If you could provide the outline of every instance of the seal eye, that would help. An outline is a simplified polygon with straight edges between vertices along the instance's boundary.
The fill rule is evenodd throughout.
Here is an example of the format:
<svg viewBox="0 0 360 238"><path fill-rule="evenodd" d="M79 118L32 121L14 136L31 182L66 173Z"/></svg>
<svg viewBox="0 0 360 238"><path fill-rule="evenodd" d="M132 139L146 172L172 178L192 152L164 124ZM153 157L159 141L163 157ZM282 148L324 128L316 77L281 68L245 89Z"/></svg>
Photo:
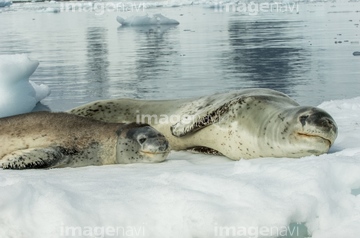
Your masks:
<svg viewBox="0 0 360 238"><path fill-rule="evenodd" d="M146 141L146 138L142 137L144 138L140 138L139 141L139 143L142 144Z"/></svg>
<svg viewBox="0 0 360 238"><path fill-rule="evenodd" d="M306 121L309 116L310 115L302 115L304 116L300 116L299 119L302 125L304 126L306 123Z"/></svg>

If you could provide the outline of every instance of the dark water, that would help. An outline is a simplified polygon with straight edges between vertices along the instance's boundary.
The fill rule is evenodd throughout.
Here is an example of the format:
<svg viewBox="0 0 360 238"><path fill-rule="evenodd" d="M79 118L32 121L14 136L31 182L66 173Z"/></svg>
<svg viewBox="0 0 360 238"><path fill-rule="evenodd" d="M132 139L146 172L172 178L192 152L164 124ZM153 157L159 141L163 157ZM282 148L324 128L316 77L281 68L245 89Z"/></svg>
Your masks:
<svg viewBox="0 0 360 238"><path fill-rule="evenodd" d="M326 100L349 98L359 96L360 57L353 56L353 51L360 51L360 12L360 3L323 3L298 5L299 13L293 12L260 13L256 15L243 14L236 12L216 12L212 9L201 6L186 6L174 8L160 8L146 9L145 13L123 12L113 12L98 16L92 12L72 12L47 13L42 11L47 7L59 6L48 2L47 4L14 4L11 9L0 13L1 26L0 54L27 53L32 58L40 61L40 66L30 79L47 84L51 88L52 94L42 102L54 110L65 110L77 105L94 100L121 97L161 99L190 97L209 94L214 92L253 87L267 87L287 93L302 104L317 105ZM160 13L181 22L178 26L120 28L116 20L116 15L127 16Z"/></svg>

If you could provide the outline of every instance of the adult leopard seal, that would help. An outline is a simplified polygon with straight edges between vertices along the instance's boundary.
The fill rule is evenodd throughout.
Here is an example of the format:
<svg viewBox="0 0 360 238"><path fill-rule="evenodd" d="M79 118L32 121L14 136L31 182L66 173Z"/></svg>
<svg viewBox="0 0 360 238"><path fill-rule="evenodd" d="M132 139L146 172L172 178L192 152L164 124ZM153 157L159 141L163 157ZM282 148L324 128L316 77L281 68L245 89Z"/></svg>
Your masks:
<svg viewBox="0 0 360 238"><path fill-rule="evenodd" d="M201 152L218 152L234 160L238 160L242 158L275 157L289 157L296 158L314 154L319 155L328 151L337 136L337 127L335 122L329 114L317 107L302 106L283 93L268 89L247 89L189 99L154 101L123 99L113 99L93 102L73 109L68 112L78 115L108 122L139 122L148 123L166 136L173 150L181 150L194 149Z"/></svg>
<svg viewBox="0 0 360 238"><path fill-rule="evenodd" d="M169 152L169 144L165 137L153 128L148 125L111 123L107 123L64 113L37 112L10 117L0 119L0 167L7 169L47 168L56 167L77 167L81 166L144 162L160 162L165 160Z"/></svg>

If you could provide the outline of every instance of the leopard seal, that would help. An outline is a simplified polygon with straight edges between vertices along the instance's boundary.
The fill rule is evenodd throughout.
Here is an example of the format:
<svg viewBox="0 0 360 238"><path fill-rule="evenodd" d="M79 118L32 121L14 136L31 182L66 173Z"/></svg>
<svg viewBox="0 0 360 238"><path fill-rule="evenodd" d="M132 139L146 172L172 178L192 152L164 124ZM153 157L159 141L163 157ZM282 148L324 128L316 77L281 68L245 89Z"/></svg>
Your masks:
<svg viewBox="0 0 360 238"><path fill-rule="evenodd" d="M169 144L165 137L149 125L132 123L133 124L108 123L102 122L65 113L35 112L0 119L0 166L4 169L54 168L65 167L76 167L92 165L121 164L144 162L161 162L165 160L169 152Z"/></svg>
<svg viewBox="0 0 360 238"><path fill-rule="evenodd" d="M80 106L69 111L70 113L107 122L136 122L148 123L166 136L173 150L193 150L206 153L218 153L234 160L264 157L282 157L297 158L312 155L319 155L327 152L336 139L338 131L335 121L328 113L318 108L309 106L301 106L295 101L283 93L269 89L256 88L233 91L188 99L168 100L148 100L116 99L96 101Z"/></svg>

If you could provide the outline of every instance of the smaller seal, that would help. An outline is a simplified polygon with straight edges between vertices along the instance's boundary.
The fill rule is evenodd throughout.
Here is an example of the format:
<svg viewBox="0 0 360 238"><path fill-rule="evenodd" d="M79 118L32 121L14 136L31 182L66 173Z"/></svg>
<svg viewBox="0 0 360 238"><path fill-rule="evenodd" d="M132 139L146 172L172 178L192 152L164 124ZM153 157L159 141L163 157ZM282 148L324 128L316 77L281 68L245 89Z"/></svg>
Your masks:
<svg viewBox="0 0 360 238"><path fill-rule="evenodd" d="M163 135L153 128L146 124L140 124L132 123L128 124L120 123L108 123L65 113L35 112L0 119L0 167L4 169L26 169L49 168L76 167L94 165L120 164L137 163L141 162L148 163L160 162L164 161L169 153L170 149L169 143Z"/></svg>

